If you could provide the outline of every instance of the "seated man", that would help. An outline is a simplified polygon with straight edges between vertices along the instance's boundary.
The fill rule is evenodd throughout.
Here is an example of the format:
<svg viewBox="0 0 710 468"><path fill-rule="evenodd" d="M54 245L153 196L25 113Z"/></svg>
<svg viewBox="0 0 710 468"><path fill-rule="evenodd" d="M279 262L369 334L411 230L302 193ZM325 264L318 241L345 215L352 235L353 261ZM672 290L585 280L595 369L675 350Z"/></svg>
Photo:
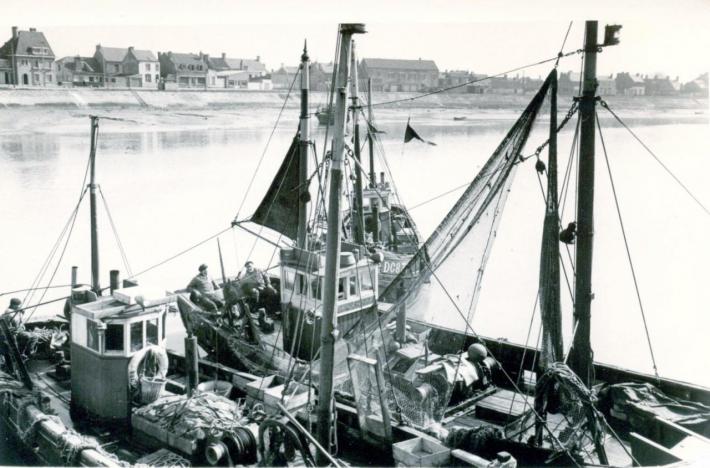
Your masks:
<svg viewBox="0 0 710 468"><path fill-rule="evenodd" d="M200 273L194 277L187 286L188 291L199 293L195 296L201 297L210 301L218 308L224 307L223 301L215 291L218 289L215 282L208 276L208 266L205 264L201 264L198 269Z"/></svg>
<svg viewBox="0 0 710 468"><path fill-rule="evenodd" d="M277 295L276 290L271 286L269 277L266 273L259 269L255 268L252 261L245 262L245 273L243 277L241 271L237 277L241 285L243 293L251 298L255 304L269 305L270 310Z"/></svg>

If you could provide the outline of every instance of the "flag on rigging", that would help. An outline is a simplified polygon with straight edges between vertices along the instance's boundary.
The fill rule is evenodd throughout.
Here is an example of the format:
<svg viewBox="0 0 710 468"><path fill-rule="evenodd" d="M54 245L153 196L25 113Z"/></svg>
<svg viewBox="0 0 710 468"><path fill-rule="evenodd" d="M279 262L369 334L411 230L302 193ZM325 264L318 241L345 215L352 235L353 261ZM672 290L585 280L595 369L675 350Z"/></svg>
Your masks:
<svg viewBox="0 0 710 468"><path fill-rule="evenodd" d="M404 143L406 143L414 139L415 139L433 146L437 144L431 141L425 140L411 127L409 119L408 120L404 137Z"/></svg>

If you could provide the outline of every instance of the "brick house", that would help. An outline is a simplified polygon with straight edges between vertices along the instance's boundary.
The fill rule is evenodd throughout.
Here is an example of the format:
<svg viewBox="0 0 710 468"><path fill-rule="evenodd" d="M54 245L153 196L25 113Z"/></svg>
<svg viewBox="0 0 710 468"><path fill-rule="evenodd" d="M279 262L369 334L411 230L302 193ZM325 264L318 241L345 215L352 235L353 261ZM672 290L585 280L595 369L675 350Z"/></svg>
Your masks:
<svg viewBox="0 0 710 468"><path fill-rule="evenodd" d="M104 87L125 87L129 85L123 74L123 61L128 51L127 48L104 47L98 44L93 57L97 64L99 70L103 76Z"/></svg>
<svg viewBox="0 0 710 468"><path fill-rule="evenodd" d="M35 28L31 28L27 31L21 31L13 25L11 38L0 48L0 84L12 84L22 86L43 87L56 85L56 74L54 64L55 56L46 38L42 32L38 32Z"/></svg>
<svg viewBox="0 0 710 468"><path fill-rule="evenodd" d="M411 60L368 58L363 58L359 64L360 74L364 80L371 78L373 91L419 91L431 89L437 87L439 78L439 71L434 61L430 60Z"/></svg>
<svg viewBox="0 0 710 468"><path fill-rule="evenodd" d="M127 79L130 87L137 87L157 89L160 79L160 63L154 54L148 50L138 50L131 46L128 49L121 63L122 73Z"/></svg>
<svg viewBox="0 0 710 468"><path fill-rule="evenodd" d="M65 86L92 86L94 87L103 86L103 75L99 70L96 61L93 57L82 57L78 56L73 56L65 57L56 61L55 63L57 78L57 84Z"/></svg>
<svg viewBox="0 0 710 468"><path fill-rule="evenodd" d="M175 53L171 52L163 53L158 52L158 57L161 77L167 83L173 83L180 88L207 88L208 66L208 56L200 52L199 54L187 53Z"/></svg>

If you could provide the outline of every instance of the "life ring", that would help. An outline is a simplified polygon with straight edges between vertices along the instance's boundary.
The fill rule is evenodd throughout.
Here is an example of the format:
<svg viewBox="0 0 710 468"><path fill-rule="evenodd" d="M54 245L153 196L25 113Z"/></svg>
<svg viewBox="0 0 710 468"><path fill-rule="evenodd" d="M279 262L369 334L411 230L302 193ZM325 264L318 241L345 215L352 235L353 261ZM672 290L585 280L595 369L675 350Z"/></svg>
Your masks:
<svg viewBox="0 0 710 468"><path fill-rule="evenodd" d="M146 369L141 369L141 365L149 354L156 357L157 369L156 373L153 377L165 378L167 374L169 361L166 351L162 348L154 345L150 345L135 353L129 362L128 367L128 379L130 387L135 389L138 385L140 376L139 373L142 374Z"/></svg>

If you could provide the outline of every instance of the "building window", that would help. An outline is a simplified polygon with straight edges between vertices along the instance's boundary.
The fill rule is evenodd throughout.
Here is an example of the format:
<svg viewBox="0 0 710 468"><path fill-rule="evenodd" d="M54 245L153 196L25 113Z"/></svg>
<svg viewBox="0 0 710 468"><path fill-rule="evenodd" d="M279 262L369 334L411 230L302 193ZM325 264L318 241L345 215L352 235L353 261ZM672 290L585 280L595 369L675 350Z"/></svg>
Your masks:
<svg viewBox="0 0 710 468"><path fill-rule="evenodd" d="M151 70L151 65L150 63L146 63L145 66L146 66L146 70L149 71Z"/></svg>
<svg viewBox="0 0 710 468"><path fill-rule="evenodd" d="M137 351L143 348L143 328L144 322L140 322L135 322L130 325L130 351Z"/></svg>
<svg viewBox="0 0 710 468"><path fill-rule="evenodd" d="M157 83L160 79L160 78L159 74L156 74L155 76L155 80Z"/></svg>
<svg viewBox="0 0 710 468"><path fill-rule="evenodd" d="M106 351L123 351L124 347L124 324L108 324L107 327L105 336L106 338L106 342L105 347Z"/></svg>
<svg viewBox="0 0 710 468"><path fill-rule="evenodd" d="M152 83L152 76L150 74L146 74L145 77L145 81L150 83L151 81Z"/></svg>
<svg viewBox="0 0 710 468"><path fill-rule="evenodd" d="M52 75L50 74L47 75L47 80L48 82L52 82Z"/></svg>
<svg viewBox="0 0 710 468"><path fill-rule="evenodd" d="M160 66L157 62L155 65L155 71L159 71L160 70Z"/></svg>
<svg viewBox="0 0 710 468"><path fill-rule="evenodd" d="M96 322L91 320L87 320L87 346L91 349L96 350L94 351L99 351L98 328Z"/></svg>
<svg viewBox="0 0 710 468"><path fill-rule="evenodd" d="M40 62L39 60L35 60L34 62L34 66L37 68L40 68Z"/></svg>
<svg viewBox="0 0 710 468"><path fill-rule="evenodd" d="M147 343L155 345L159 345L159 337L158 333L159 327L158 322L158 318L146 321L146 337Z"/></svg>
<svg viewBox="0 0 710 468"><path fill-rule="evenodd" d="M116 79L115 78L111 78L111 82L114 83L116 83Z"/></svg>
<svg viewBox="0 0 710 468"><path fill-rule="evenodd" d="M33 76L34 84L40 84L40 75L38 74L34 74Z"/></svg>
<svg viewBox="0 0 710 468"><path fill-rule="evenodd" d="M21 65L26 66L29 64L28 60L24 59L21 61Z"/></svg>
<svg viewBox="0 0 710 468"><path fill-rule="evenodd" d="M192 65L188 65L188 70L194 70L194 66Z"/></svg>
<svg viewBox="0 0 710 468"><path fill-rule="evenodd" d="M94 82L94 77L92 76L89 77L89 82Z"/></svg>

